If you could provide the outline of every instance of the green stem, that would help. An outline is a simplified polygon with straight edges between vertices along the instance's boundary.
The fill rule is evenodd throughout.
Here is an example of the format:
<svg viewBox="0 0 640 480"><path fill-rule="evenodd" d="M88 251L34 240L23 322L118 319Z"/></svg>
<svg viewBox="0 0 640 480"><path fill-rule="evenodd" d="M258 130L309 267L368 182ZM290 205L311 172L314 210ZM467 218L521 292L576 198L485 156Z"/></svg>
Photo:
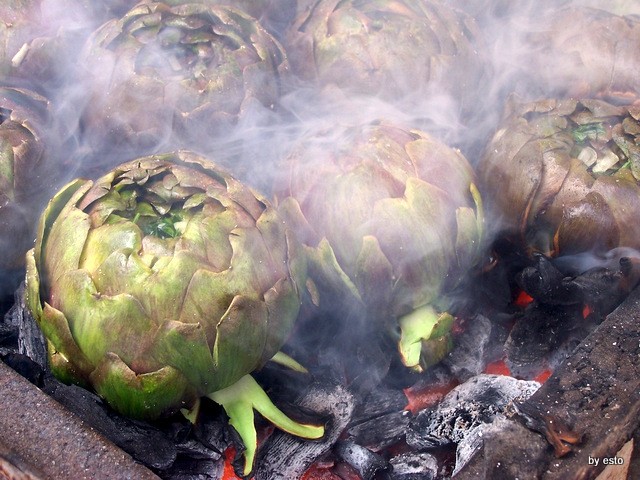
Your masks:
<svg viewBox="0 0 640 480"><path fill-rule="evenodd" d="M247 476L251 473L257 449L257 436L254 423L254 409L277 427L293 435L310 439L318 439L324 435L324 427L297 423L288 417L276 407L262 388L250 375L246 375L231 386L208 395L214 402L222 405L230 419L230 423L238 433L244 444L246 449L244 453L245 463L243 474Z"/></svg>
<svg viewBox="0 0 640 480"><path fill-rule="evenodd" d="M270 361L271 361L295 371L302 373L308 373L308 370L294 359L288 355L280 351L272 357Z"/></svg>
<svg viewBox="0 0 640 480"><path fill-rule="evenodd" d="M438 313L430 304L416 309L398 320L401 331L401 335L398 346L403 363L408 367L416 371L420 372L441 360L446 354L448 347L448 340L447 336L453 323L453 317L446 312Z"/></svg>

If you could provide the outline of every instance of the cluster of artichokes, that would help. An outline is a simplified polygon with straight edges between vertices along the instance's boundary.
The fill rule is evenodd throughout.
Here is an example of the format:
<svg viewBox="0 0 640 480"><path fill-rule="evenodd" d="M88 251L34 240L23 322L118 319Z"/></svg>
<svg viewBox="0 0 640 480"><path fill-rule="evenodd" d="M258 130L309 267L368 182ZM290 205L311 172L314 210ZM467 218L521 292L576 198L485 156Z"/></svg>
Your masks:
<svg viewBox="0 0 640 480"><path fill-rule="evenodd" d="M325 312L359 309L369 329L395 341L401 362L419 372L439 362L452 349L455 300L451 294L478 267L488 242L481 193L488 208L489 226L521 240L522 249L558 255L623 246L637 248L640 109L633 47L640 39L640 22L598 10L568 8L555 13L549 32L527 31L525 43L556 66L550 79L534 57L522 56L514 72L496 74L490 52L503 46L493 34L490 13L517 12L519 7L500 0L471 2L459 10L448 1L411 0L155 1L13 0L0 6L0 223L21 241L3 240L5 269L26 268L27 304L47 339L51 370L60 378L96 390L117 412L149 420L178 411L197 413L199 398L206 396L223 406L246 447L243 475L250 475L257 446L253 410L284 430L310 439L323 436L323 426L298 424L280 412L250 374L272 360L305 370L281 351L309 297ZM525 84L553 99L513 102L476 166L465 158L487 139L465 139L463 153L445 140L486 131L486 123L479 120L506 90ZM440 138L428 130L422 119L437 118L442 112L424 110L444 105L451 109L452 126L464 133ZM313 91L307 110L326 113L326 100L338 98L324 122L307 122L291 107L300 91ZM251 135L259 137L266 148L251 149L252 158L236 154ZM50 22L62 8L78 12L73 22ZM595 21L595 29L566 33L562 19L572 18L571 29ZM342 115L363 105L373 106L355 121ZM405 113L387 120L384 102ZM491 78L516 80L488 91ZM264 195L246 185L269 185ZM567 99L578 91L590 98Z"/></svg>

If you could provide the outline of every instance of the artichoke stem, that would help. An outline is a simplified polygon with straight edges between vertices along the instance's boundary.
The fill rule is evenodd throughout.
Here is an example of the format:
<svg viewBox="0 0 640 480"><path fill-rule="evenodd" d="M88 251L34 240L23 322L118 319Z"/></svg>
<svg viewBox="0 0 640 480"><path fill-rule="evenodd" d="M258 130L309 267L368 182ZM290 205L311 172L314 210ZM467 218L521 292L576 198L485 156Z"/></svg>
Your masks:
<svg viewBox="0 0 640 480"><path fill-rule="evenodd" d="M280 365L301 373L308 373L308 370L302 365L294 359L288 355L280 351L271 358L271 361Z"/></svg>
<svg viewBox="0 0 640 480"><path fill-rule="evenodd" d="M324 435L324 427L297 423L288 417L275 406L259 384L250 375L246 375L234 384L224 389L212 393L207 396L223 407L229 417L230 423L235 429L244 443L245 449L245 464L243 473L246 477L251 473L257 449L257 435L254 423L254 409L277 427L293 435L311 439L318 439Z"/></svg>
<svg viewBox="0 0 640 480"><path fill-rule="evenodd" d="M447 313L438 313L431 305L426 305L415 310L399 319L399 324L401 331L401 335L398 346L404 365L419 372L440 361L447 354L449 343L447 337L453 323L453 317Z"/></svg>

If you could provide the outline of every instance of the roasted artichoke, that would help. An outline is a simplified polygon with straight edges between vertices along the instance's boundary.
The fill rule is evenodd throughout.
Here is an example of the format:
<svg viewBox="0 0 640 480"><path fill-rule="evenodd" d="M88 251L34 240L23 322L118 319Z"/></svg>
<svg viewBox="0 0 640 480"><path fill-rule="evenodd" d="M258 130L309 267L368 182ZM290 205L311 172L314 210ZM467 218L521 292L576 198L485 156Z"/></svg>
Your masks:
<svg viewBox="0 0 640 480"><path fill-rule="evenodd" d="M277 103L282 87L282 77L288 69L286 57L279 43L250 16L231 7L193 3L170 6L164 3L149 3L138 4L121 19L108 22L95 32L85 47L83 61L88 69L90 94L81 119L82 132L93 152L106 150L120 154L118 158L135 153L154 151L166 144L205 148L208 142L218 138L235 124L247 109L261 108L270 109Z"/></svg>
<svg viewBox="0 0 640 480"><path fill-rule="evenodd" d="M404 364L419 371L436 363L449 351L453 318L447 311L451 306L446 291L453 288L477 261L481 249L483 233L482 209L471 166L461 154L420 131L406 129L386 123L375 123L310 134L286 160L282 170L286 173L276 188L282 210L295 226L308 249L310 278L319 289L330 293L319 301L329 308L355 301L367 316L370 329L383 329L393 336L400 326L399 353Z"/></svg>
<svg viewBox="0 0 640 480"><path fill-rule="evenodd" d="M614 104L598 99L567 99L511 104L510 111L488 146L478 166L481 189L484 193L491 222L528 249L552 255L560 255L590 251L605 251L619 246L640 248L640 121L640 106L636 103Z"/></svg>
<svg viewBox="0 0 640 480"><path fill-rule="evenodd" d="M441 3L416 0L318 0L298 17L286 36L285 44L294 73L313 85L324 86L334 84L353 95L375 96L406 108L413 108L428 98L448 94L465 111L475 104L485 76L485 63L480 52L484 51L478 29L472 18Z"/></svg>
<svg viewBox="0 0 640 480"><path fill-rule="evenodd" d="M0 87L0 244L2 248L0 259L0 269L5 271L24 267L24 254L32 246L34 229L38 214L49 193L53 193L57 187L55 183L56 173L53 167L55 144L52 138L47 134L51 132L50 104L47 99L31 91L8 87Z"/></svg>
<svg viewBox="0 0 640 480"><path fill-rule="evenodd" d="M640 92L640 79L636 73L640 67L640 61L637 54L640 43L640 20L636 17L623 17L598 9L575 6L561 9L552 9L533 19L525 29L520 28L521 24L514 25L514 31L510 37L503 38L503 55L509 59L510 65L504 64L504 68L517 66L520 71L517 79L520 94L531 94L530 100L571 96L578 98L592 97L603 93L621 95Z"/></svg>
<svg viewBox="0 0 640 480"><path fill-rule="evenodd" d="M151 419L180 408L193 408L197 398L206 395L223 406L247 447L245 474L250 472L256 448L256 435L253 419L254 408L275 424L293 434L316 438L323 434L323 428L295 423L278 410L249 374L276 355L288 335L300 308L300 286L305 280L305 260L299 245L270 203L205 160L187 151L143 158L121 165L95 182L76 180L67 185L52 199L41 217L35 248L27 254L27 305L47 338L51 370L61 379L91 387L122 415Z"/></svg>

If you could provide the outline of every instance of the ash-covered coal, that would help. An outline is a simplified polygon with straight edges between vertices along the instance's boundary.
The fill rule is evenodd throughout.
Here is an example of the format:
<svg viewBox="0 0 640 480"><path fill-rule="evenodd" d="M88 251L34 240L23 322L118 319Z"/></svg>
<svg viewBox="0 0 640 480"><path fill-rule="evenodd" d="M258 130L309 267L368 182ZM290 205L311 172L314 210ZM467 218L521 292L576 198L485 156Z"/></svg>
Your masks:
<svg viewBox="0 0 640 480"><path fill-rule="evenodd" d="M428 453L423 452L421 453L405 453L398 455L392 457L389 462L393 469L389 476L390 480L434 480L438 478L439 470L439 464L437 458Z"/></svg>
<svg viewBox="0 0 640 480"><path fill-rule="evenodd" d="M376 475L391 470L389 462L382 456L356 443L349 441L339 441L334 448L337 457L348 464L355 469L362 480L373 480Z"/></svg>
<svg viewBox="0 0 640 480"><path fill-rule="evenodd" d="M471 430L483 424L492 422L494 418L503 414L508 404L516 399L525 399L534 393L540 386L538 382L519 380L508 376L483 374L472 378L466 382L453 389L435 408L427 409L419 413L411 423L407 436L407 443L417 449L427 449L449 444L461 442Z"/></svg>

